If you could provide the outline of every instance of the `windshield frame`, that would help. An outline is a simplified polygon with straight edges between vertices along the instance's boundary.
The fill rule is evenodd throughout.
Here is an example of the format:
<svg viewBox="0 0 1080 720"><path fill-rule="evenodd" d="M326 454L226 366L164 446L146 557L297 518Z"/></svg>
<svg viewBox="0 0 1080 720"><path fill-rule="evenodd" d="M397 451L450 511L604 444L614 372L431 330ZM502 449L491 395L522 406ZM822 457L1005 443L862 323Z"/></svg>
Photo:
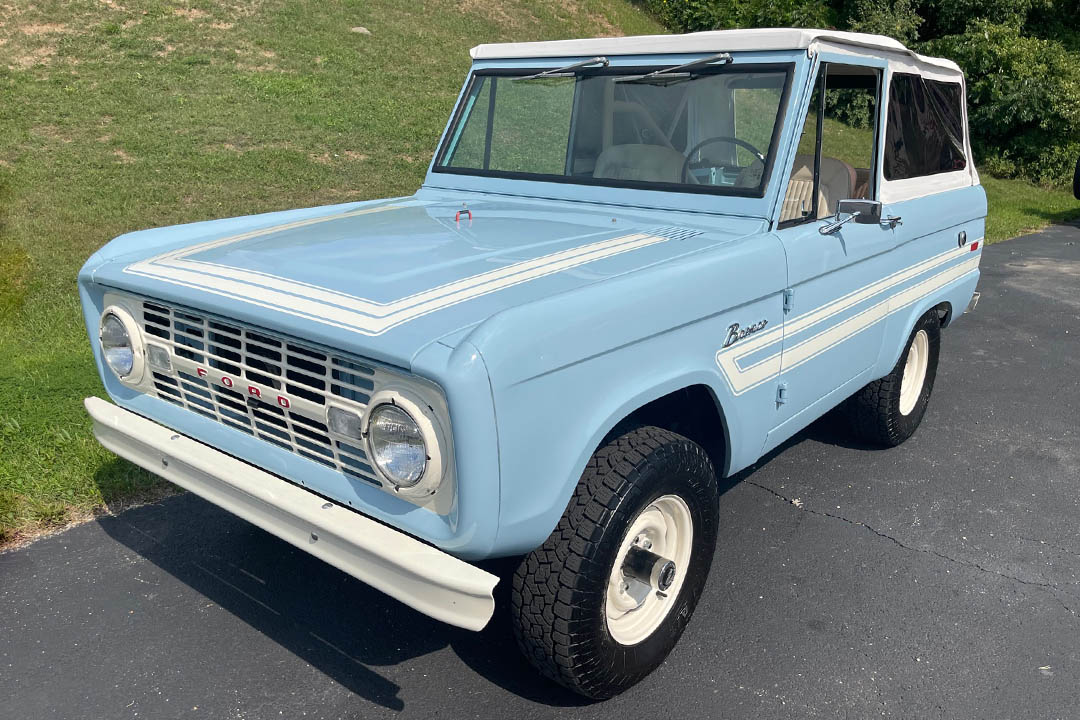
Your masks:
<svg viewBox="0 0 1080 720"><path fill-rule="evenodd" d="M782 136L796 69L796 62L788 61L740 63L736 61L716 66L706 66L694 69L691 75L698 76L763 72L783 73L784 82L761 182L757 188L741 188L718 185L694 185L678 183L597 178L488 169L451 167L443 164L459 123L468 106L468 99L477 83L486 77L525 77L553 69L549 66L484 67L474 69L470 74L430 167L430 172L440 174L600 187L761 199L765 197L770 186ZM584 67L572 72L575 83L584 77L613 75L620 76L637 76L671 67L668 63L613 65L606 67Z"/></svg>

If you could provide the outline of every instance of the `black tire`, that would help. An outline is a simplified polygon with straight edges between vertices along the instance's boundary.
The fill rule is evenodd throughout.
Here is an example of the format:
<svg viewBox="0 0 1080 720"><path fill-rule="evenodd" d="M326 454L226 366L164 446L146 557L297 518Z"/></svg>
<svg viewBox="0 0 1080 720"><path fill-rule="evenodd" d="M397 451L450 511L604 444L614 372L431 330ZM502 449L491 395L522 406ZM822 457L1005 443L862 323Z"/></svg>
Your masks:
<svg viewBox="0 0 1080 720"><path fill-rule="evenodd" d="M614 696L637 683L663 662L677 642L695 608L706 581L716 542L718 517L718 491L714 468L702 448L683 436L654 426L636 428L610 441L594 453L559 524L545 543L522 560L512 580L511 607L516 638L524 654L542 674L578 693L598 700ZM657 498L675 494L689 509L693 528L690 554L681 587L665 616L653 632L635 645L622 645L611 636L605 611L608 581L624 538L633 520Z"/></svg>
<svg viewBox="0 0 1080 720"><path fill-rule="evenodd" d="M1078 159L1074 173L1073 184L1073 191L1075 199L1080 199L1080 157Z"/></svg>
<svg viewBox="0 0 1080 720"><path fill-rule="evenodd" d="M941 327L937 312L933 310L920 318L913 329L896 365L889 375L870 383L846 401L842 407L854 434L865 442L886 447L898 446L914 434L924 416L934 385L940 350ZM926 370L918 396L913 407L906 413L902 412L901 406L904 372L912 345L920 331L926 334L928 349Z"/></svg>

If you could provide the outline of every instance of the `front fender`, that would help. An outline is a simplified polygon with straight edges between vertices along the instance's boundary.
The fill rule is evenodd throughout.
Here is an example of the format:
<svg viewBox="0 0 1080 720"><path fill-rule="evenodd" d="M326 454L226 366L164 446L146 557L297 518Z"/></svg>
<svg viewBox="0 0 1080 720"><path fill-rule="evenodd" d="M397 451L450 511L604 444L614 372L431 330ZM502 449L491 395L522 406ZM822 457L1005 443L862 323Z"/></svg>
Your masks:
<svg viewBox="0 0 1080 720"><path fill-rule="evenodd" d="M714 359L733 321L746 325L762 320L782 324L782 291L787 278L782 249L772 235L758 235L710 252L692 255L500 313L473 330L468 340L480 350L490 375L498 427L501 488L499 532L493 554L508 555L527 552L542 544L557 524L588 461L604 436L623 418L649 402L691 384L709 387L729 428L727 472L757 459L775 412L775 386L766 384L735 397Z"/></svg>

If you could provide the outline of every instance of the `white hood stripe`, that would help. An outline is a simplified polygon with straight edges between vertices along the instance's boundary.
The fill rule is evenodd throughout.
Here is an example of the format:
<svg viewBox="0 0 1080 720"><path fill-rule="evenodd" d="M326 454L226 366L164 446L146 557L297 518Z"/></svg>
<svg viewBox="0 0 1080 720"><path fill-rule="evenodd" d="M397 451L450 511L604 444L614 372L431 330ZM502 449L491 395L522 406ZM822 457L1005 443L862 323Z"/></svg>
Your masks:
<svg viewBox="0 0 1080 720"><path fill-rule="evenodd" d="M379 302L329 289L258 272L190 259L194 254L281 231L304 227L323 222L402 207L390 205L300 221L244 233L169 252L128 266L125 272L280 311L369 335L378 335L396 326L435 311L522 283L595 261L669 240L667 235L635 233L596 242L504 266L386 303Z"/></svg>

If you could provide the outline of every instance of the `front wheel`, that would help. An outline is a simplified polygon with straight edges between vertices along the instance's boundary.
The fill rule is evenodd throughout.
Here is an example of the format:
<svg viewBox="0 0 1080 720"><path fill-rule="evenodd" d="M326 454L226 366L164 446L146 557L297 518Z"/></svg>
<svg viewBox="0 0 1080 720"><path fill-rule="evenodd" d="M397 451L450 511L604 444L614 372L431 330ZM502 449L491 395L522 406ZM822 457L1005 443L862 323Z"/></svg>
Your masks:
<svg viewBox="0 0 1080 720"><path fill-rule="evenodd" d="M545 544L525 557L514 575L511 602L516 637L523 652L543 674L580 694L599 699L614 696L641 680L664 661L680 637L703 591L717 537L718 493L713 466L702 448L683 436L655 427L642 427L624 434L598 450L590 460L566 512Z"/></svg>
<svg viewBox="0 0 1080 720"><path fill-rule="evenodd" d="M845 402L843 407L855 434L864 441L888 447L897 446L914 434L926 411L935 380L940 348L940 322L936 311L932 310L920 318L916 324L896 365L888 375L869 384Z"/></svg>

